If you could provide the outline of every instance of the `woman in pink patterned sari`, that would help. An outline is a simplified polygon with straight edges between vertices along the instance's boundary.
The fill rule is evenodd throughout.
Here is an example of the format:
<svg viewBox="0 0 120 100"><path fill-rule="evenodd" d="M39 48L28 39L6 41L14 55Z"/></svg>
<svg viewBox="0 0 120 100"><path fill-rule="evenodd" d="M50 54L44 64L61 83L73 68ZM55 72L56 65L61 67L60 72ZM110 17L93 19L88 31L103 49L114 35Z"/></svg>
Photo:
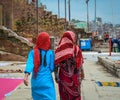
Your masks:
<svg viewBox="0 0 120 100"><path fill-rule="evenodd" d="M82 53L79 47L75 43L75 33L74 33L71 31L66 31L63 35L56 50L55 51L55 79L58 84L60 97L60 100L81 100L81 81L84 77L83 69L82 66L83 62L83 58Z"/></svg>

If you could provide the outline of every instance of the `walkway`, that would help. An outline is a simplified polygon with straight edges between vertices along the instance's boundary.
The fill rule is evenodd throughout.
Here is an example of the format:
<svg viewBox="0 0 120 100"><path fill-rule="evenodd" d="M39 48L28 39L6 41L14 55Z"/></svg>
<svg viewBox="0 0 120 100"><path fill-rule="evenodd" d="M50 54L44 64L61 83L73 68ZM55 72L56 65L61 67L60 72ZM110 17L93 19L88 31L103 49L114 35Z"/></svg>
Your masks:
<svg viewBox="0 0 120 100"><path fill-rule="evenodd" d="M85 80L83 80L82 85L82 95L83 99L81 100L120 100L120 87L106 86L99 86L95 83L99 81L102 82L120 82L120 78L118 78L107 72L105 68L103 66L99 65L95 62L86 60L84 64L85 78Z"/></svg>
<svg viewBox="0 0 120 100"><path fill-rule="evenodd" d="M97 63L96 59L97 53L93 54L91 53L87 53L83 52L84 58L85 59L84 68L85 74L85 78L82 82L82 100L120 100L120 87L106 86L97 86L99 85L95 83L99 81L102 82L120 82L120 78L118 78L106 71L106 69L102 66ZM30 84L27 88L24 84L21 84L20 87L17 88L17 90L13 91L13 93L8 96L7 96L5 100L33 100L31 99ZM24 75L23 73L19 73L7 74L3 73L2 75L0 72L0 77L23 77ZM24 69L25 65L26 64L14 64L16 65L11 65L13 66L10 65L6 67L5 68L5 69L10 68L21 68ZM58 91L57 84L55 84L56 88L57 96L57 100L59 100L59 96ZM94 60L90 59L93 58L94 58ZM101 55L103 54L98 54Z"/></svg>

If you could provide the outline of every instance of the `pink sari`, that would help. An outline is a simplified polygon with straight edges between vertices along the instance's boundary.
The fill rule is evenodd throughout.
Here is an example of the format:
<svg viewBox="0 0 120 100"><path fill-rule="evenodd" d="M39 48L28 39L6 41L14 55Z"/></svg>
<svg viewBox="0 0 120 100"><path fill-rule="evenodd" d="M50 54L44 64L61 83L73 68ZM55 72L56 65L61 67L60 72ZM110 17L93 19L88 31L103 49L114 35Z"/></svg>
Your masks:
<svg viewBox="0 0 120 100"><path fill-rule="evenodd" d="M66 31L61 39L57 49L56 48L55 55L55 66L60 68L59 72L59 76L60 80L58 84L59 88L60 98L63 100L81 100L81 95L80 95L81 93L80 88L81 84L80 79L80 74L79 70L81 67L83 63L83 60L82 53L79 47L75 44L74 45L75 38L75 34L73 32L69 31L67 31L67 33Z"/></svg>

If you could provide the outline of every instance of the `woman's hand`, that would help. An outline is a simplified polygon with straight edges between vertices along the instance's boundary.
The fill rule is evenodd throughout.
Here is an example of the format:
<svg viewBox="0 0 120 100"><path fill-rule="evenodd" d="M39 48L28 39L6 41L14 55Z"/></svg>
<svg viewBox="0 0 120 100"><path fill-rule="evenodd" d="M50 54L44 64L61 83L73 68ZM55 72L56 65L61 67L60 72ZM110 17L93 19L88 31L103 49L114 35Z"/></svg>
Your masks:
<svg viewBox="0 0 120 100"><path fill-rule="evenodd" d="M57 83L61 82L60 81L59 77L55 77L56 84Z"/></svg>
<svg viewBox="0 0 120 100"><path fill-rule="evenodd" d="M56 83L59 83L60 79L58 73L55 73L55 79Z"/></svg>
<svg viewBox="0 0 120 100"><path fill-rule="evenodd" d="M83 71L81 74L81 80L85 79L83 78L85 77Z"/></svg>
<svg viewBox="0 0 120 100"><path fill-rule="evenodd" d="M24 79L24 83L27 87L29 82L28 78L28 74L26 72Z"/></svg>
<svg viewBox="0 0 120 100"><path fill-rule="evenodd" d="M27 87L28 86L28 82L29 83L27 78L24 78L24 83Z"/></svg>
<svg viewBox="0 0 120 100"><path fill-rule="evenodd" d="M58 74L59 70L58 66L56 66L54 71L55 79L56 83L59 83L60 79Z"/></svg>
<svg viewBox="0 0 120 100"><path fill-rule="evenodd" d="M85 77L83 67L82 65L81 70L81 74L80 75L82 81Z"/></svg>

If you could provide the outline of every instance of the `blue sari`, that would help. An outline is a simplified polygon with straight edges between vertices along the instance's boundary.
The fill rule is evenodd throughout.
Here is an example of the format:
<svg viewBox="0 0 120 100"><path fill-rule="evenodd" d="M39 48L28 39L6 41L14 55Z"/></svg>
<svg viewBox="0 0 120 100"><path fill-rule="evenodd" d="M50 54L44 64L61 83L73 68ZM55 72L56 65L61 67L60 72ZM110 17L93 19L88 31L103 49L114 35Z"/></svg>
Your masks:
<svg viewBox="0 0 120 100"><path fill-rule="evenodd" d="M33 100L56 100L56 96L54 83L52 75L52 73L54 70L54 53L52 50L44 51L46 50L41 50L41 59L44 59L44 55L46 54L46 64L48 65L44 66L44 60L41 61L41 65L40 66L36 77L34 77L34 50L31 50L29 53L26 65L25 72L30 73L32 73L31 82L31 88Z"/></svg>

